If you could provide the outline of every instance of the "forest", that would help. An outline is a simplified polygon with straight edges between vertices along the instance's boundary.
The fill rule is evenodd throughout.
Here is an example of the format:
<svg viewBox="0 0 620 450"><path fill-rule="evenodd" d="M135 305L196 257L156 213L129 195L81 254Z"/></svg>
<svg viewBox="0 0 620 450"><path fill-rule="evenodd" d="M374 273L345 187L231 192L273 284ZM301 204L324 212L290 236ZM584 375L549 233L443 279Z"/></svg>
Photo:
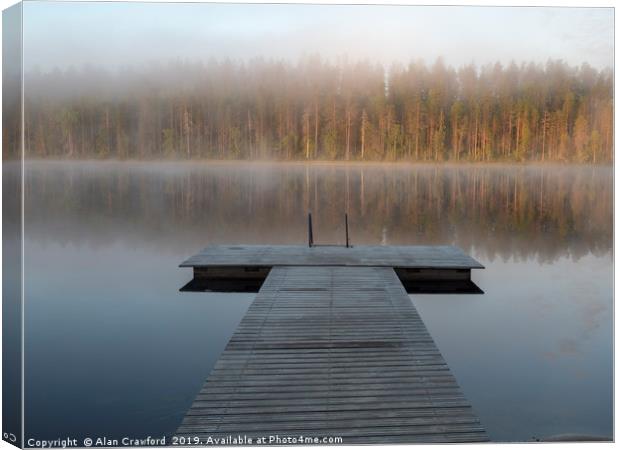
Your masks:
<svg viewBox="0 0 620 450"><path fill-rule="evenodd" d="M588 163L610 163L613 156L613 74L611 69L598 70L586 64L574 68L561 61L500 65L451 67L439 59L430 66L420 61L386 67L366 61L350 62L345 58L330 62L316 55L301 58L297 63L259 58L247 61L213 60L204 63L178 61L115 69L92 67L28 71L25 76L24 143L28 158L315 160L385 161L546 161ZM5 127L5 140L13 150L19 138L18 127Z"/></svg>

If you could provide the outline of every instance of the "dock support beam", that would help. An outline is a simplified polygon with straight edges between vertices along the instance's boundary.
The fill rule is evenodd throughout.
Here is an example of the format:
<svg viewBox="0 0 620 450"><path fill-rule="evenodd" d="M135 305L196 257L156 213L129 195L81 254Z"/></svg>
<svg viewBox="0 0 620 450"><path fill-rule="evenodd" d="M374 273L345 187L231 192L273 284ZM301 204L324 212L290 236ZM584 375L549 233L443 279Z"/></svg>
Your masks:
<svg viewBox="0 0 620 450"><path fill-rule="evenodd" d="M311 213L308 213L308 246L311 247L313 246L313 237L312 224L312 220Z"/></svg>
<svg viewBox="0 0 620 450"><path fill-rule="evenodd" d="M345 226L346 244L346 248L349 248L350 246L349 239L348 220L348 215L349 214L345 213Z"/></svg>

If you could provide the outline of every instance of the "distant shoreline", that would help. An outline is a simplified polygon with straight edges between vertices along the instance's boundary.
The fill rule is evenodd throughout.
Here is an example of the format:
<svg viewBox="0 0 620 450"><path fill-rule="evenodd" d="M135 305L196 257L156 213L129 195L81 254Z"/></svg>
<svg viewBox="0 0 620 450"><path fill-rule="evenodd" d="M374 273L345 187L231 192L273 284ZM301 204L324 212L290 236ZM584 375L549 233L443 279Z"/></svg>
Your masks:
<svg viewBox="0 0 620 450"><path fill-rule="evenodd" d="M552 161L480 161L476 162L464 161L459 162L453 161L381 161L377 160L359 161L327 160L277 160L209 159L122 159L110 158L106 159L88 158L26 158L24 162L43 163L81 163L122 164L164 164L187 165L203 164L224 165L262 165L266 166L275 165L322 166L418 166L435 167L439 166L448 167L480 167L489 166L494 167L513 166L580 167L614 167L613 161L598 164ZM4 159L3 164L21 161L14 159Z"/></svg>

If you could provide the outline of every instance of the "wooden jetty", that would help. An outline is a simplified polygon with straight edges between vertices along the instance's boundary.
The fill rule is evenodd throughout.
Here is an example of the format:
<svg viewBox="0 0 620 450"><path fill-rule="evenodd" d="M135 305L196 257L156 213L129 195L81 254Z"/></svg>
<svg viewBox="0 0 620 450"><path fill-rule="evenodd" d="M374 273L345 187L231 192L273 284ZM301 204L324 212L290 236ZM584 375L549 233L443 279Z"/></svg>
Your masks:
<svg viewBox="0 0 620 450"><path fill-rule="evenodd" d="M193 286L199 290L207 290L224 282L253 280L261 284L258 293L175 434L180 437L205 439L243 436L250 439L266 438L268 443L277 444L287 437L301 440L340 437L343 444L442 442L475 442L488 440L487 435L462 392L407 294L402 280L409 284L470 282L470 269L483 267L456 247L284 246L211 246L180 265L194 269Z"/></svg>
<svg viewBox="0 0 620 450"><path fill-rule="evenodd" d="M393 268L409 293L424 292L436 292L477 293L482 292L471 280L471 269L481 269L485 267L456 247L450 246L359 246L349 247L326 245L308 247L295 245L219 245L210 246L183 262L180 267L193 268L194 278L181 290L196 291L244 291L257 292L273 266L309 266L388 267Z"/></svg>

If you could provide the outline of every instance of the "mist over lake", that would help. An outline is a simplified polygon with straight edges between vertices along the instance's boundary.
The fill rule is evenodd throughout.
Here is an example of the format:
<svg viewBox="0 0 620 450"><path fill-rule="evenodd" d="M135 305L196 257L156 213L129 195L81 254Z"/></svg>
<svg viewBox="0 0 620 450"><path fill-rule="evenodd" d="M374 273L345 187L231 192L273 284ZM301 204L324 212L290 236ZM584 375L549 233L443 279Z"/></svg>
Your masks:
<svg viewBox="0 0 620 450"><path fill-rule="evenodd" d="M410 296L463 390L493 441L528 440L562 434L612 435L612 401L613 171L611 167L543 165L463 165L248 163L176 163L25 161L25 293L26 435L40 439L73 436L105 435L111 438L155 436L173 433L252 300L253 294L181 293L177 290L192 278L191 271L177 268L181 261L210 243L306 244L306 213L313 212L316 243L344 243L344 212L348 213L352 245L452 244L460 247L487 267L472 274L483 295L414 295ZM17 183L11 164L4 164L4 177Z"/></svg>
<svg viewBox="0 0 620 450"><path fill-rule="evenodd" d="M20 2L3 10L3 424L3 440L28 447L94 445L209 444L208 438L238 434L241 441L288 434L303 443L418 443L613 440L614 130L614 5L552 7L385 4L370 5L117 2L80 2Z"/></svg>

